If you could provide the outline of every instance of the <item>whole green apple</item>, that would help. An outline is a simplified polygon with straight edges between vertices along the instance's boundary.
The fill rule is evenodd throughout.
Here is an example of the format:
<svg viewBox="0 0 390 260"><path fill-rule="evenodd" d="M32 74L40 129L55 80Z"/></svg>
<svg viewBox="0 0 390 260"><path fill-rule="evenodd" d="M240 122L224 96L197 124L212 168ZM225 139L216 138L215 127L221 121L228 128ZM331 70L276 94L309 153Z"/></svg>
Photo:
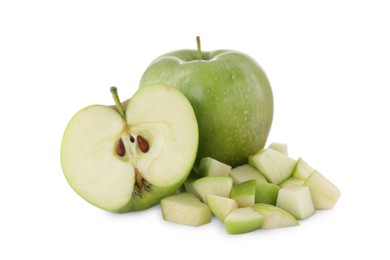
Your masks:
<svg viewBox="0 0 390 260"><path fill-rule="evenodd" d="M181 50L170 52L159 57L151 63L142 76L140 83L140 87L156 83L163 83L177 88L187 97L194 109L199 126L199 146L197 158L197 162L204 157L211 157L234 167L246 163L248 156L254 154L264 147L271 127L273 115L273 96L270 84L264 71L256 61L247 55L233 50L220 50L208 52L201 51L199 38L197 36L198 50Z"/></svg>

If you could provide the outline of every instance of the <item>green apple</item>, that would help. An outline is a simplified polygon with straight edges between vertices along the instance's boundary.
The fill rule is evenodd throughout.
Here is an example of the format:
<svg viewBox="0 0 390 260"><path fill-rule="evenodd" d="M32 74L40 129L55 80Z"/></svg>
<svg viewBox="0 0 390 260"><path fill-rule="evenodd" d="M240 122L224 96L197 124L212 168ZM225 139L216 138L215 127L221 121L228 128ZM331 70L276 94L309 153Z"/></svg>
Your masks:
<svg viewBox="0 0 390 260"><path fill-rule="evenodd" d="M121 104L115 87L110 88L116 104L116 108L100 105L91 105L77 112L67 125L63 137L61 147L61 163L64 174L71 187L85 200L102 209L114 212L121 212L145 209L158 203L160 199L176 191L184 182L190 172L196 157L198 142L198 128L195 114L190 103L182 93L174 88L160 84L143 88L137 91L127 104L125 110Z"/></svg>
<svg viewBox="0 0 390 260"><path fill-rule="evenodd" d="M281 208L287 211L297 219L305 219L309 217L315 213L315 209L312 201L310 191L307 186L299 185L295 185L291 184L280 189L277 200L276 206Z"/></svg>
<svg viewBox="0 0 390 260"><path fill-rule="evenodd" d="M191 103L195 111L199 126L200 137L197 161L206 157L210 157L234 167L247 163L248 156L255 153L265 145L271 126L273 115L273 95L269 82L265 73L258 63L251 57L241 52L230 50L220 50L208 52L201 51L199 37L198 42L198 50L180 50L167 53L154 60L145 71L140 82L140 88L154 83L163 83L174 87L182 91Z"/></svg>
<svg viewBox="0 0 390 260"><path fill-rule="evenodd" d="M210 209L214 215L218 218L223 221L230 213L230 212L235 209L239 207L236 201L230 198L223 197L215 195L209 194L208 193L206 197L207 199L207 203Z"/></svg>
<svg viewBox="0 0 390 260"><path fill-rule="evenodd" d="M235 185L251 180L257 179L263 181L263 182L267 182L266 178L256 169L248 164L243 164L245 165L238 166L232 169L230 172L229 176L231 176Z"/></svg>
<svg viewBox="0 0 390 260"><path fill-rule="evenodd" d="M305 181L304 185L309 187L313 202L315 209L332 209L338 200L341 194L340 190L337 187L321 174L317 171L315 169Z"/></svg>
<svg viewBox="0 0 390 260"><path fill-rule="evenodd" d="M211 221L211 212L208 206L202 202L191 193L181 193L167 196L161 200L161 207L163 218L168 221L180 224L192 226L198 226L203 225Z"/></svg>
<svg viewBox="0 0 390 260"><path fill-rule="evenodd" d="M225 218L224 223L226 230L228 234L241 234L253 231L260 228L264 221L264 216L255 210L251 207L246 207L242 208L238 208L234 210Z"/></svg>
<svg viewBox="0 0 390 260"><path fill-rule="evenodd" d="M201 159L198 171L198 175L201 177L212 176L228 176L231 170L231 166L214 159L210 157L206 157L206 158Z"/></svg>
<svg viewBox="0 0 390 260"><path fill-rule="evenodd" d="M266 178L270 183L278 184L290 177L294 169L296 164L295 160L281 153L271 149L262 149L255 154L249 157L249 164L258 169Z"/></svg>
<svg viewBox="0 0 390 260"><path fill-rule="evenodd" d="M268 229L286 227L295 226L299 225L299 223L291 214L284 210L278 207L271 205L262 203L258 203L253 206L254 210L260 213L264 216L264 221L261 227L263 229Z"/></svg>
<svg viewBox="0 0 390 260"><path fill-rule="evenodd" d="M203 202L207 203L206 195L211 194L224 197L230 197L231 190L233 185L233 181L231 177L225 176L210 176L208 177L203 177L196 180L192 183L192 187L194 191L194 193L199 195L201 198Z"/></svg>

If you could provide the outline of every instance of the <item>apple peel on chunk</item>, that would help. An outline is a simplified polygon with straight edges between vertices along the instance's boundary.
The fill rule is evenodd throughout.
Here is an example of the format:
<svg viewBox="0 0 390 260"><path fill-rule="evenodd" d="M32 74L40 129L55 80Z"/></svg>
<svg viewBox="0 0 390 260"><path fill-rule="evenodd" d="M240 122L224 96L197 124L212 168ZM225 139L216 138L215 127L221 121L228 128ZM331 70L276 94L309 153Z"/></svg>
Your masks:
<svg viewBox="0 0 390 260"><path fill-rule="evenodd" d="M117 108L100 105L93 105L85 108L76 113L67 126L64 133L61 146L61 163L64 174L71 187L83 198L90 203L102 209L114 212L122 212L145 209L157 204L163 197L173 193L182 185L190 172L196 157L198 142L198 127L195 114L189 102L181 92L171 87L163 85L151 85L137 91L127 104L125 110L120 102L116 88L110 88Z"/></svg>
<svg viewBox="0 0 390 260"><path fill-rule="evenodd" d="M261 227L263 229L268 229L286 227L295 226L299 225L299 222L289 213L281 208L271 205L262 203L258 203L253 206L253 209L258 212L262 214L265 218L263 223Z"/></svg>
<svg viewBox="0 0 390 260"><path fill-rule="evenodd" d="M264 221L264 216L255 210L251 207L244 207L235 209L225 218L224 223L226 230L228 234L241 234L250 232L260 228Z"/></svg>

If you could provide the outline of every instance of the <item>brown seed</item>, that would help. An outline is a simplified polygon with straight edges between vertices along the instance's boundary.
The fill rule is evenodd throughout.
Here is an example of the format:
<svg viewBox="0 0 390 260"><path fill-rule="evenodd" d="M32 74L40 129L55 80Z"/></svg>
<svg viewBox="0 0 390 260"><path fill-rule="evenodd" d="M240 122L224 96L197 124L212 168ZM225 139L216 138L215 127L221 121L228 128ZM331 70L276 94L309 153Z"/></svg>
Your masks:
<svg viewBox="0 0 390 260"><path fill-rule="evenodd" d="M138 135L137 137L137 141L139 149L144 153L148 152L149 148L149 144L148 143L142 136Z"/></svg>
<svg viewBox="0 0 390 260"><path fill-rule="evenodd" d="M125 149L124 144L122 139L121 137L118 141L118 143L116 145L116 152L118 156L123 157L125 154Z"/></svg>
<svg viewBox="0 0 390 260"><path fill-rule="evenodd" d="M128 135L130 136L130 140L133 144L135 140L133 136L132 135Z"/></svg>

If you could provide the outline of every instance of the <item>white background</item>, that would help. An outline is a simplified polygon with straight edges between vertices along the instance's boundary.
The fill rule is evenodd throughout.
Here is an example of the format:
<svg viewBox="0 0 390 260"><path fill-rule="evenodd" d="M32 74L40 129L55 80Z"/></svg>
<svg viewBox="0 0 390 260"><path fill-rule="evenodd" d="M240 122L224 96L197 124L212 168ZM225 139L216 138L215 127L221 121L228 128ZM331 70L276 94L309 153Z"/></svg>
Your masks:
<svg viewBox="0 0 390 260"><path fill-rule="evenodd" d="M37 1L0 1L0 109L1 113L0 158L0 259L288 259L335 259L360 257L364 259L389 259L388 243L389 225L389 135L390 39L390 8L386 1L201 1ZM197 228L177 225L163 221L159 206L146 211L126 214L113 214L97 209L80 198L68 185L61 170L59 156L61 138L66 125L75 112L90 104L112 104L109 86L116 85L123 100L136 91L141 74L155 57L172 50L196 47L195 35L201 35L203 50L234 49L247 53L258 61L267 73L273 87L275 103L274 121L269 141L288 142L290 155L295 158L302 157L326 176L342 190L342 196L333 210L321 212L302 222L299 227L255 232L236 236L227 235L222 224L215 218L210 224Z"/></svg>

